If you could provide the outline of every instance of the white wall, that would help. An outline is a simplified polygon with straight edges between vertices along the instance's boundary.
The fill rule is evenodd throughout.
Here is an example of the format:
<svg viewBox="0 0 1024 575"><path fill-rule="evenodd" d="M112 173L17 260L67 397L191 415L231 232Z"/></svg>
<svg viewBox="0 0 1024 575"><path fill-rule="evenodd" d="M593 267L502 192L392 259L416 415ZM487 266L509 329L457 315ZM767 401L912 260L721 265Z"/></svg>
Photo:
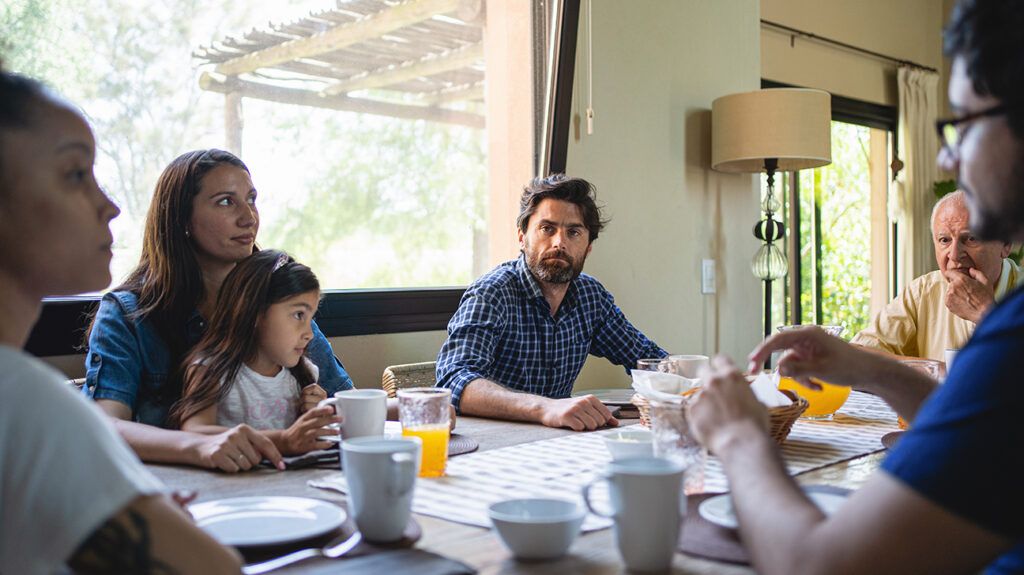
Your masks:
<svg viewBox="0 0 1024 575"><path fill-rule="evenodd" d="M942 70L941 31L950 0L760 0L761 18L897 58ZM819 88L839 95L881 104L896 105L897 97L894 64L798 37L791 46L790 34L765 29L761 36L761 53L762 73L764 78L801 86ZM944 91L946 82L944 78L940 83Z"/></svg>
<svg viewBox="0 0 1024 575"><path fill-rule="evenodd" d="M612 222L595 244L585 268L612 292L628 319L671 352L713 354L720 351L742 359L760 339L762 289L748 267L758 245L750 230L759 218L757 190L753 176L721 174L710 169L710 106L715 97L760 88L759 6L756 0L647 0L640 2L593 0L593 97L596 127L592 136L570 137L567 172L593 182ZM602 359L590 358L576 387L593 388L629 385L623 370ZM583 113L586 81L586 36L580 32L574 113ZM700 258L717 259L718 294L700 295Z"/></svg>

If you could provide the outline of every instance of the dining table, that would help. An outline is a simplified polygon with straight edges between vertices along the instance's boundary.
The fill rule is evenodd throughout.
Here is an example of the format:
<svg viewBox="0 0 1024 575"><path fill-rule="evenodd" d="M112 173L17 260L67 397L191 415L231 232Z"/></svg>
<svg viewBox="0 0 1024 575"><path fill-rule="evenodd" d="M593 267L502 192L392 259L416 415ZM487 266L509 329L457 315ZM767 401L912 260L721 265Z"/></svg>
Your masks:
<svg viewBox="0 0 1024 575"><path fill-rule="evenodd" d="M607 528L580 534L567 555L557 560L542 562L517 561L491 529L454 522L422 514L413 514L422 534L414 548L455 560L484 574L545 574L588 573L601 574L622 573L625 569L616 547L613 529ZM341 473L339 469L312 468L282 471L261 469L233 474L178 465L148 464L148 468L172 490L195 490L198 503L220 499L245 496L294 496L320 499L346 506L345 495L340 492L312 487L308 482L329 478ZM480 452L579 433L566 429L550 428L538 424L504 421L464 416L458 418L456 432L478 442ZM821 484L857 490L879 466L884 454L880 445L877 451L796 475L795 479L802 484ZM743 574L755 572L750 566L699 558L679 552L674 556L673 573L708 573ZM287 569L286 573L322 573L322 565L300 563ZM337 560L336 572L345 573L345 558ZM637 425L637 420L621 420L621 425ZM401 572L417 572L407 565Z"/></svg>

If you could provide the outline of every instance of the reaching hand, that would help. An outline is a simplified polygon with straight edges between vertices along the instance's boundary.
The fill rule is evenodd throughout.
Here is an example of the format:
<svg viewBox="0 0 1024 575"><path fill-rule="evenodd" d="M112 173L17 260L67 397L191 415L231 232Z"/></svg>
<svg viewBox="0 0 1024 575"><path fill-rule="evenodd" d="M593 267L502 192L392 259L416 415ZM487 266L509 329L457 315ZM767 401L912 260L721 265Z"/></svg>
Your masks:
<svg viewBox="0 0 1024 575"><path fill-rule="evenodd" d="M614 418L608 408L592 395L561 399L550 399L546 401L540 423L550 427L568 427L575 431L594 430L606 425L614 427L618 425L618 420Z"/></svg>
<svg viewBox="0 0 1024 575"><path fill-rule="evenodd" d="M768 432L768 416L766 408L755 397L746 379L735 367L729 359L723 356L717 356L712 363L712 368L702 376L702 386L696 396L687 406L690 425L697 440L712 451L719 452L723 444L739 430L755 428Z"/></svg>
<svg viewBox="0 0 1024 575"><path fill-rule="evenodd" d="M318 449L326 449L333 444L328 441L319 441L318 437L334 435L338 432L326 426L337 420L332 407L326 406L315 408L305 412L286 430L281 434L281 451L287 455L297 455Z"/></svg>
<svg viewBox="0 0 1024 575"><path fill-rule="evenodd" d="M942 272L948 283L945 299L945 304L949 311L958 316L971 322L978 323L994 302L994 289L989 280L983 273L975 268L968 268L968 274L957 271L946 271Z"/></svg>
<svg viewBox="0 0 1024 575"><path fill-rule="evenodd" d="M203 436L197 448L199 464L204 467L213 468L232 473L253 468L265 458L280 470L285 469L281 454L271 440L247 425L241 424L219 434Z"/></svg>
<svg viewBox="0 0 1024 575"><path fill-rule="evenodd" d="M837 337L832 336L816 326L809 326L799 329L789 330L773 335L760 344L749 356L749 371L756 374L773 351L788 350L778 362L779 374L792 378L809 387L817 389L821 386L809 380L813 376L834 384L852 386L872 376L869 368L886 359L850 345Z"/></svg>
<svg viewBox="0 0 1024 575"><path fill-rule="evenodd" d="M327 398L327 394L325 390L315 383L303 387L301 391L301 400L300 413L305 413L317 407L319 402Z"/></svg>

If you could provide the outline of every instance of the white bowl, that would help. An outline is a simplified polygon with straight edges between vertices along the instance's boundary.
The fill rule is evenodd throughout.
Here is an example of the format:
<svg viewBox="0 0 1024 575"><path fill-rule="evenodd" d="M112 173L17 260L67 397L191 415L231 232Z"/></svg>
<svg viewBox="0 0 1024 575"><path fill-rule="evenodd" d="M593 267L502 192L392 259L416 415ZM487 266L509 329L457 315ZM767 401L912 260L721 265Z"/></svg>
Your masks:
<svg viewBox="0 0 1024 575"><path fill-rule="evenodd" d="M651 431L643 429L627 429L604 435L605 444L614 461L622 459L642 457L653 457L653 435Z"/></svg>
<svg viewBox="0 0 1024 575"><path fill-rule="evenodd" d="M578 534L586 513L582 505L573 501L558 499L537 499L512 499L492 504L489 508L489 516L502 541L517 558L531 560L554 559L560 557L566 553Z"/></svg>

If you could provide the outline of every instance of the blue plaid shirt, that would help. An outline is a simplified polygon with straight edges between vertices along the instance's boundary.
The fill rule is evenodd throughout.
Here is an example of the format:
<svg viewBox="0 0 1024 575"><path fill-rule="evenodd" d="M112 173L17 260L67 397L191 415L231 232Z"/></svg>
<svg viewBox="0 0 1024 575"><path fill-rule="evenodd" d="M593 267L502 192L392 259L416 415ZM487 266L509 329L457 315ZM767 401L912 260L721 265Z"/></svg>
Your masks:
<svg viewBox="0 0 1024 575"><path fill-rule="evenodd" d="M483 378L513 390L554 398L568 397L589 353L630 369L642 358L667 356L666 352L635 328L615 304L612 295L593 277L582 273L571 284L554 318L539 286L521 255L517 260L506 262L480 278L467 289L456 312L448 325L448 338L440 350L436 366L437 386L452 389L452 402L458 410L465 385L476 379Z"/></svg>

